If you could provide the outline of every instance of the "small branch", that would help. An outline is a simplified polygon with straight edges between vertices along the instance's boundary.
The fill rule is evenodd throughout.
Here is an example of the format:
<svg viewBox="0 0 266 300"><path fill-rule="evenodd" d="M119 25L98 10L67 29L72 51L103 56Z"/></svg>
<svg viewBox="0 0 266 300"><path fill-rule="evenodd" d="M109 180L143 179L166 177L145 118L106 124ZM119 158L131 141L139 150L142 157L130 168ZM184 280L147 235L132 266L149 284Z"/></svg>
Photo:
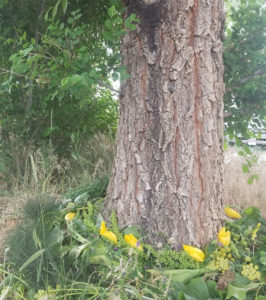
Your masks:
<svg viewBox="0 0 266 300"><path fill-rule="evenodd" d="M242 84L250 80L251 79L252 79L257 76L262 76L264 74L262 70L260 69L258 70L254 73L254 74L243 79L241 79L243 80L239 83Z"/></svg>
<svg viewBox="0 0 266 300"><path fill-rule="evenodd" d="M108 89L118 94L119 94L119 90L114 89L113 87L105 83L101 80L98 79L97 81L99 85Z"/></svg>
<svg viewBox="0 0 266 300"><path fill-rule="evenodd" d="M13 74L17 76L22 77L25 79L29 79L29 77L15 72L14 71L1 68L0 69L0 70L4 72L0 74L9 74L7 73L12 74Z"/></svg>
<svg viewBox="0 0 266 300"><path fill-rule="evenodd" d="M234 88L238 87L243 84L256 77L257 76L263 76L264 74L264 72L260 69L256 71L255 70L254 74L242 79L239 83L240 84L237 84L228 88L226 88L226 92L231 92Z"/></svg>
<svg viewBox="0 0 266 300"><path fill-rule="evenodd" d="M231 112L225 112L224 114L224 118L227 118L233 115L233 113Z"/></svg>

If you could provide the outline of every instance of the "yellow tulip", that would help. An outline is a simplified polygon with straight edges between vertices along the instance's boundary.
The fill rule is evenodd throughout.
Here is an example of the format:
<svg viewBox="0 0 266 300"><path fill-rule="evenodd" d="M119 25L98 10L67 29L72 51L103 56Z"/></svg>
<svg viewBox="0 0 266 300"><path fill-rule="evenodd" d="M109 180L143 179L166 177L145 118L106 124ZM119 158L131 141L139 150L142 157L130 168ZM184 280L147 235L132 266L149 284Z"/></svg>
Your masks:
<svg viewBox="0 0 266 300"><path fill-rule="evenodd" d="M100 229L100 233L102 236L103 233L107 231L106 225L104 221L102 221Z"/></svg>
<svg viewBox="0 0 266 300"><path fill-rule="evenodd" d="M185 252L189 255L195 260L199 262L203 262L205 258L205 255L203 251L198 248L191 246L187 245L183 245L183 248Z"/></svg>
<svg viewBox="0 0 266 300"><path fill-rule="evenodd" d="M261 225L261 223L258 223L256 227L252 233L251 238L253 240L256 238L257 232L259 229Z"/></svg>
<svg viewBox="0 0 266 300"><path fill-rule="evenodd" d="M237 219L242 218L240 214L234 210L229 207L225 207L224 210L227 216L231 217L229 218Z"/></svg>
<svg viewBox="0 0 266 300"><path fill-rule="evenodd" d="M114 233L110 231L107 231L102 234L102 236L106 238L110 241L114 243L115 244L117 244L117 237Z"/></svg>
<svg viewBox="0 0 266 300"><path fill-rule="evenodd" d="M112 232L107 230L106 226L104 221L102 221L100 229L100 235L106 238L110 241L115 244L117 244L117 236Z"/></svg>
<svg viewBox="0 0 266 300"><path fill-rule="evenodd" d="M230 244L230 240L231 234L229 230L227 231L226 232L225 227L222 227L218 234L218 239L220 243L224 246L228 246Z"/></svg>
<svg viewBox="0 0 266 300"><path fill-rule="evenodd" d="M139 242L137 238L132 234L126 234L124 237L125 241L131 246L141 251L143 251L143 247L142 246Z"/></svg>
<svg viewBox="0 0 266 300"><path fill-rule="evenodd" d="M76 214L72 212L70 212L65 215L65 219L66 221L70 221L74 218Z"/></svg>

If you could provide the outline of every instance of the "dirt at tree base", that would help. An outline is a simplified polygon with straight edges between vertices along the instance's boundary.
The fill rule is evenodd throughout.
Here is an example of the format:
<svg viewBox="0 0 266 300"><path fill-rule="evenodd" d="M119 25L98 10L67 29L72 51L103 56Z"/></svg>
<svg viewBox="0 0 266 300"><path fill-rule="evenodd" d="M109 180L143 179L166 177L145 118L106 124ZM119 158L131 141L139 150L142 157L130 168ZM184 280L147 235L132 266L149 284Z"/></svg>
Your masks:
<svg viewBox="0 0 266 300"><path fill-rule="evenodd" d="M1 262L3 258L6 245L5 246L5 241L7 237L9 232L13 229L21 222L22 218L22 208L28 200L28 196L13 197L9 197L8 196L4 197L0 197L0 262Z"/></svg>

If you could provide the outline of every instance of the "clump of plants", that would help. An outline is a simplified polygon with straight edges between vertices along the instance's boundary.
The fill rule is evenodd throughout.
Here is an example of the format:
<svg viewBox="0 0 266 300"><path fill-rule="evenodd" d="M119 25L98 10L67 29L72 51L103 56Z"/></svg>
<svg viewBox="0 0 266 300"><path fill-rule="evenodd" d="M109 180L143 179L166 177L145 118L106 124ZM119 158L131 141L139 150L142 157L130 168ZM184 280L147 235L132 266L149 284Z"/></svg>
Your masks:
<svg viewBox="0 0 266 300"><path fill-rule="evenodd" d="M259 209L255 207L249 207L240 214L228 207L224 210L232 220L226 220L217 237L202 250L188 245L183 245L183 250L176 251L166 244L160 250L146 243L135 226L121 230L118 225L116 216L113 211L109 222L103 219L101 213L103 197L90 198L91 186L87 192L83 189L81 194L75 193L66 200L52 205L49 201L44 205L38 200L35 206L32 202L26 210L39 217L27 221L9 240L9 246L4 262L0 267L0 299L118 299L176 299L180 300L233 299L254 299L261 300L265 299L266 257L266 221L261 216ZM20 247L14 247L15 241L19 241Z"/></svg>

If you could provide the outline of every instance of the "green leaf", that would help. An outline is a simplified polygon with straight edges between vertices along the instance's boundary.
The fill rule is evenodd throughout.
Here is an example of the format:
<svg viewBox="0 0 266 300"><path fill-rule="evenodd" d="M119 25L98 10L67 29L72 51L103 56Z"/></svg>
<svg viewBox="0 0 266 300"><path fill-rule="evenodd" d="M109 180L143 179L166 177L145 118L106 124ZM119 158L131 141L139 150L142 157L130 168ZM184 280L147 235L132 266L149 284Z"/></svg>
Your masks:
<svg viewBox="0 0 266 300"><path fill-rule="evenodd" d="M251 282L250 281L247 277L245 277L236 272L235 275L234 279L233 284L237 286L246 285Z"/></svg>
<svg viewBox="0 0 266 300"><path fill-rule="evenodd" d="M89 241L82 236L76 231L75 231L69 223L67 223L69 231L70 231L72 237L79 242L83 244L88 242Z"/></svg>
<svg viewBox="0 0 266 300"><path fill-rule="evenodd" d="M36 252L21 266L19 270L21 272L30 264L34 261L40 256L41 256L46 249L42 249Z"/></svg>
<svg viewBox="0 0 266 300"><path fill-rule="evenodd" d="M171 277L171 280L174 281L185 283L189 281L195 277L200 276L200 275L210 271L209 269L203 268L201 269L180 269L170 270L166 270L150 269L146 271L152 274L153 275L158 276L162 275L161 276Z"/></svg>
<svg viewBox="0 0 266 300"><path fill-rule="evenodd" d="M260 217L261 213L259 208L254 206L252 206L248 207L248 208L244 210L244 213L245 215L250 217L254 219L258 219Z"/></svg>
<svg viewBox="0 0 266 300"><path fill-rule="evenodd" d="M244 173L248 173L250 169L249 168L247 164L243 164L242 166L242 170Z"/></svg>
<svg viewBox="0 0 266 300"><path fill-rule="evenodd" d="M247 181L247 182L250 186L253 182L253 176L250 176Z"/></svg>
<svg viewBox="0 0 266 300"><path fill-rule="evenodd" d="M210 296L207 285L206 284L202 277L200 277L198 278L192 279L187 285L186 294L191 295L189 296L195 297L195 299L201 300L205 300L209 298Z"/></svg>
<svg viewBox="0 0 266 300"><path fill-rule="evenodd" d="M254 299L257 300L266 300L266 296L260 296L262 295L258 296Z"/></svg>
<svg viewBox="0 0 266 300"><path fill-rule="evenodd" d="M112 41L114 38L113 34L109 31L104 31L103 34L105 39L109 41Z"/></svg>
<svg viewBox="0 0 266 300"><path fill-rule="evenodd" d="M246 296L246 292L247 292L245 289L236 287L231 285L232 284L229 284L227 294L226 299L231 299L231 297L234 297L239 300L245 300Z"/></svg>
<svg viewBox="0 0 266 300"><path fill-rule="evenodd" d="M67 8L68 4L68 0L62 0L62 8L65 15Z"/></svg>
<svg viewBox="0 0 266 300"><path fill-rule="evenodd" d="M116 9L114 5L112 5L108 10L108 14L110 17L114 17L117 13Z"/></svg>
<svg viewBox="0 0 266 300"><path fill-rule="evenodd" d="M266 265L266 256L261 256L260 259L260 263L264 265Z"/></svg>
<svg viewBox="0 0 266 300"><path fill-rule="evenodd" d="M49 247L62 242L64 237L64 233L60 228L59 226L55 226L49 233L46 240L47 244Z"/></svg>
<svg viewBox="0 0 266 300"><path fill-rule="evenodd" d="M237 287L230 284L229 283L226 299L231 299L231 297L234 297L238 299L239 300L245 300L246 296L246 293L251 290L256 289L262 284L260 283L252 283L245 285L242 287Z"/></svg>
<svg viewBox="0 0 266 300"><path fill-rule="evenodd" d="M242 144L241 138L240 140L238 137L235 137L236 144L239 148Z"/></svg>
<svg viewBox="0 0 266 300"><path fill-rule="evenodd" d="M112 23L110 19L108 19L105 21L105 25L108 29L112 29Z"/></svg>
<svg viewBox="0 0 266 300"><path fill-rule="evenodd" d="M76 259L78 258L85 248L86 249L90 244L90 242L86 243L80 246L77 246L73 247L69 253L70 256L75 258Z"/></svg>
<svg viewBox="0 0 266 300"><path fill-rule="evenodd" d="M244 156L246 154L242 151L239 151L238 154L240 156Z"/></svg>
<svg viewBox="0 0 266 300"><path fill-rule="evenodd" d="M184 296L185 300L198 300L198 298L196 298L187 294L184 294Z"/></svg>
<svg viewBox="0 0 266 300"><path fill-rule="evenodd" d="M88 261L90 264L94 264L110 267L112 266L112 263L110 259L109 259L104 255L100 255L96 256L93 256L88 259Z"/></svg>
<svg viewBox="0 0 266 300"><path fill-rule="evenodd" d="M54 7L52 13L52 19L54 19L57 13L59 2L60 4L60 0L58 0L58 1Z"/></svg>
<svg viewBox="0 0 266 300"><path fill-rule="evenodd" d="M46 12L44 17L45 21L48 21L49 13L51 9L51 6Z"/></svg>
<svg viewBox="0 0 266 300"><path fill-rule="evenodd" d="M207 280L206 283L206 284L208 288L209 293L211 298L219 297L219 294L216 288L217 284L215 281L211 280Z"/></svg>
<svg viewBox="0 0 266 300"><path fill-rule="evenodd" d="M247 145L243 144L243 146L242 146L245 152L250 155L252 154L249 147Z"/></svg>

